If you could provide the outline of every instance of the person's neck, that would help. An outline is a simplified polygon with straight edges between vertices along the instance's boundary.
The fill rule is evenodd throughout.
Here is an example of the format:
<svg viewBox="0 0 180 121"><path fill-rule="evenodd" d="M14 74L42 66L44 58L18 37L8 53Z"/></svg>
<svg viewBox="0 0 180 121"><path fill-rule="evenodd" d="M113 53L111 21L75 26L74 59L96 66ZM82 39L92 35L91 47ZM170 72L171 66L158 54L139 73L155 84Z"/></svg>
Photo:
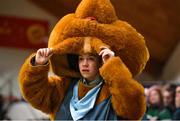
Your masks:
<svg viewBox="0 0 180 121"><path fill-rule="evenodd" d="M83 83L87 86L92 86L90 87L98 85L101 81L101 77L98 75L99 76L95 76L97 77L92 80L88 80L84 78L83 79Z"/></svg>
<svg viewBox="0 0 180 121"><path fill-rule="evenodd" d="M100 77L101 76L97 75L93 78L89 79L85 78L88 83L90 83L95 80L99 79Z"/></svg>

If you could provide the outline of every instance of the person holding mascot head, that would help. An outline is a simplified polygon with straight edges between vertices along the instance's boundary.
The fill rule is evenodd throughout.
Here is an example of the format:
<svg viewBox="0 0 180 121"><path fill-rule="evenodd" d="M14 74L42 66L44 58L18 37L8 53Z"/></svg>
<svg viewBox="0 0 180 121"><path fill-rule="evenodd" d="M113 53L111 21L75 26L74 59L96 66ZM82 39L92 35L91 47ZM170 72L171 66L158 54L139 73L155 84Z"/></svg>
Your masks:
<svg viewBox="0 0 180 121"><path fill-rule="evenodd" d="M142 118L146 109L146 100L144 94L144 88L139 82L133 79L134 76L141 73L145 66L149 58L149 54L143 37L130 25L126 22L118 20L113 7L109 0L82 0L74 14L69 14L62 18L56 25L52 31L49 39L48 48L44 48L40 49L26 60L21 69L19 75L19 84L24 98L34 107L50 115L51 120L117 120L124 119L137 120ZM52 75L47 74L51 70L54 74Z"/></svg>
<svg viewBox="0 0 180 121"><path fill-rule="evenodd" d="M110 50L111 49L105 47L101 47L102 50L100 51L99 55L95 55L92 53L84 53L78 56L78 63L79 69L81 76L80 80L74 85L73 84L73 92L71 89L71 95L73 98L72 97L70 102L70 100L66 101L71 103L69 104L73 106L66 107L66 108L70 108L71 113L75 113L70 115L77 115L78 113L78 116L74 116L73 119L76 120L80 119L88 112L94 107L96 99L101 88L103 83L104 82L99 73L99 69L102 61L104 62L102 63L106 63L107 60L113 57L114 57L114 52ZM42 66L46 64L51 56L52 56L53 50L48 48L42 48L37 51L35 58L34 66ZM83 85L89 87L88 92L86 91L87 94L85 94L77 95L80 97L74 97L74 96L78 94L78 91L75 87L79 88L78 87L79 83L82 83ZM69 115L69 117L64 117L63 120L72 120ZM65 113L68 109L65 110L61 112L61 113L65 111ZM93 98L88 98L88 96L90 96ZM102 58L102 60L101 61L100 55ZM92 105L91 108L88 106ZM84 102L85 103L80 103L80 102ZM76 109L77 111L73 111ZM76 100L74 99L79 98ZM82 111L85 110L87 111Z"/></svg>

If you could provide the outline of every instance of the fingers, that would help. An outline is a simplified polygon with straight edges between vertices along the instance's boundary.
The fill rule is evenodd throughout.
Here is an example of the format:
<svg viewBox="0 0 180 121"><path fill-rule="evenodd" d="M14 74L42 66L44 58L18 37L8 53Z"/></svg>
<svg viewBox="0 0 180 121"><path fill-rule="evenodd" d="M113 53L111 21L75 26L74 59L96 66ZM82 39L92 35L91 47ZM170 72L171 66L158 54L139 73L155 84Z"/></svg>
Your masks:
<svg viewBox="0 0 180 121"><path fill-rule="evenodd" d="M51 56L55 53L53 53L53 48L49 48L49 56Z"/></svg>
<svg viewBox="0 0 180 121"><path fill-rule="evenodd" d="M114 57L115 53L108 48L103 46L99 48L102 50L100 51L99 55L102 56L102 59L104 63L109 59L109 58Z"/></svg>
<svg viewBox="0 0 180 121"><path fill-rule="evenodd" d="M109 51L105 49L104 49L100 51L99 55L103 56L105 52Z"/></svg>
<svg viewBox="0 0 180 121"><path fill-rule="evenodd" d="M52 56L52 50L48 48L45 49L46 55L45 53L46 57L50 57L51 54Z"/></svg>
<svg viewBox="0 0 180 121"><path fill-rule="evenodd" d="M49 49L47 48L45 48L44 51L44 56L47 57L48 57L48 53Z"/></svg>
<svg viewBox="0 0 180 121"><path fill-rule="evenodd" d="M47 62L52 55L53 55L53 51L52 48L42 48L38 50L35 57L35 65L42 65L46 63L47 63Z"/></svg>
<svg viewBox="0 0 180 121"><path fill-rule="evenodd" d="M39 49L36 54L38 56L43 56L42 51Z"/></svg>
<svg viewBox="0 0 180 121"><path fill-rule="evenodd" d="M48 54L49 58L54 54L53 51L53 49L51 48L48 50Z"/></svg>
<svg viewBox="0 0 180 121"><path fill-rule="evenodd" d="M106 55L113 56L115 55L114 52L107 48L108 49L104 49L100 51L99 55L103 56L102 57Z"/></svg>
<svg viewBox="0 0 180 121"><path fill-rule="evenodd" d="M43 49L39 49L37 52L37 56L38 55L42 57L51 57L53 55L53 51L52 48L41 48Z"/></svg>
<svg viewBox="0 0 180 121"><path fill-rule="evenodd" d="M101 56L103 57L109 55L110 51L106 50L102 50L100 53Z"/></svg>

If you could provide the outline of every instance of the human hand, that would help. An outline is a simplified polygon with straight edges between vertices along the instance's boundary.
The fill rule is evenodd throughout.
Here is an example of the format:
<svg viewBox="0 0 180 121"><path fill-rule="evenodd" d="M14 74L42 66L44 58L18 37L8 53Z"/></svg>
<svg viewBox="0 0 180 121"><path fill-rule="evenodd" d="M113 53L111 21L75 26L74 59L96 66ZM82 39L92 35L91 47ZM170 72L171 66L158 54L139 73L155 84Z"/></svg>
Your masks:
<svg viewBox="0 0 180 121"><path fill-rule="evenodd" d="M106 63L108 59L109 59L115 56L115 53L113 51L106 47L102 46L100 48L101 50L99 54L101 56L102 56L103 63Z"/></svg>
<svg viewBox="0 0 180 121"><path fill-rule="evenodd" d="M51 48L42 48L38 50L35 57L35 65L43 65L48 62L49 58L53 55L53 52Z"/></svg>

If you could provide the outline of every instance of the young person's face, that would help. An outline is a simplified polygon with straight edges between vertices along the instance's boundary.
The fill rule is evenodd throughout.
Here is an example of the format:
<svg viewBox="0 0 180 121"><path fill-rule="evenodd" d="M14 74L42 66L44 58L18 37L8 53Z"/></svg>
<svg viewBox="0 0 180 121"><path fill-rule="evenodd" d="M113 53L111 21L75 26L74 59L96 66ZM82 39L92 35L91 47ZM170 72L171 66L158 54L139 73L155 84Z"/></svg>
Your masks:
<svg viewBox="0 0 180 121"><path fill-rule="evenodd" d="M174 98L172 94L170 94L172 93L166 90L163 92L163 101L165 106L171 106L173 103L173 98Z"/></svg>
<svg viewBox="0 0 180 121"><path fill-rule="evenodd" d="M152 90L149 95L149 102L153 105L159 104L160 102L160 97L159 93L155 90Z"/></svg>
<svg viewBox="0 0 180 121"><path fill-rule="evenodd" d="M82 76L89 81L95 80L96 78L99 74L99 67L100 63L99 62L99 58L96 56L88 54L82 54L84 55L80 55L79 58L79 69Z"/></svg>

